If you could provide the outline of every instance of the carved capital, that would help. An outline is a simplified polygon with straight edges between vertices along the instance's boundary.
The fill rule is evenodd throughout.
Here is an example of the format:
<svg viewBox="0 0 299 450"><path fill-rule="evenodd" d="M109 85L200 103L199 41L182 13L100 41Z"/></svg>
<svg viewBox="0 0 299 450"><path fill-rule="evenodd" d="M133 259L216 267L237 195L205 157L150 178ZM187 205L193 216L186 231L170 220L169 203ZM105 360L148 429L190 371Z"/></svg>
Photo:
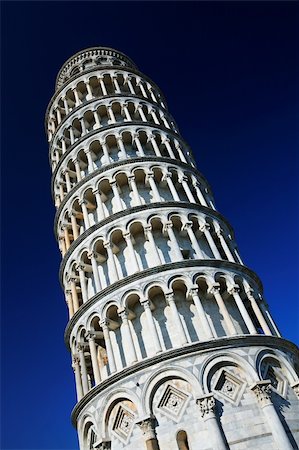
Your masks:
<svg viewBox="0 0 299 450"><path fill-rule="evenodd" d="M297 379L297 381L291 384L291 386L293 389L295 393L299 400L299 382Z"/></svg>
<svg viewBox="0 0 299 450"><path fill-rule="evenodd" d="M255 394L257 398L258 402L262 408L264 407L272 404L271 395L272 390L271 385L271 381L269 380L266 380L258 382L250 388Z"/></svg>
<svg viewBox="0 0 299 450"><path fill-rule="evenodd" d="M165 294L165 298L168 304L172 302L174 302L174 295L173 291L169 291L171 292L166 292Z"/></svg>
<svg viewBox="0 0 299 450"><path fill-rule="evenodd" d="M215 283L209 287L208 292L209 293L213 295L214 295L220 292L220 285L219 283Z"/></svg>
<svg viewBox="0 0 299 450"><path fill-rule="evenodd" d="M240 292L240 287L238 285L234 285L229 288L231 289L228 289L228 293L232 295Z"/></svg>
<svg viewBox="0 0 299 450"><path fill-rule="evenodd" d="M126 310L124 307L123 309L119 309L117 312L119 316L123 322L127 320L128 319L128 315Z"/></svg>
<svg viewBox="0 0 299 450"><path fill-rule="evenodd" d="M212 394L208 394L196 399L196 402L199 407L201 416L204 420L206 420L210 418L215 417L215 407L216 405L214 397Z"/></svg>
<svg viewBox="0 0 299 450"><path fill-rule="evenodd" d="M156 439L155 429L154 422L154 418L151 416L137 421L136 423L140 428L141 430L145 441L153 439Z"/></svg>

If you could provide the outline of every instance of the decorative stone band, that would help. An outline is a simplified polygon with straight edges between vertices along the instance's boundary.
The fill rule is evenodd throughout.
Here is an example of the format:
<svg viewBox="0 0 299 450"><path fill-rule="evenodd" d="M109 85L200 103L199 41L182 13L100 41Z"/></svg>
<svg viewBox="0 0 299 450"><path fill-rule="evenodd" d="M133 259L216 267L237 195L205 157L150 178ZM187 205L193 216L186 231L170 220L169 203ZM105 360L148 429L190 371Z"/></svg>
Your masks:
<svg viewBox="0 0 299 450"><path fill-rule="evenodd" d="M166 361L170 361L174 358L178 358L182 356L208 352L214 349L228 348L251 347L257 345L263 348L268 347L278 349L282 349L295 355L297 355L298 350L295 344L284 339L271 336L257 335L229 337L216 339L206 342L197 343L182 347L173 349L136 363L123 369L122 371L115 373L108 378L104 380L87 393L75 406L72 412L72 422L75 428L77 425L77 419L80 413L83 409L94 398L107 389L114 386L119 381L123 382L126 378L154 365Z"/></svg>
<svg viewBox="0 0 299 450"><path fill-rule="evenodd" d="M117 58L126 63L129 67L133 67L137 68L134 62L127 56L123 53L116 50L112 48L106 47L93 47L84 50L77 53L71 57L64 63L62 67L58 73L56 80L56 89L62 85L64 81L64 77L72 67L88 58L94 57L105 56L112 56Z"/></svg>

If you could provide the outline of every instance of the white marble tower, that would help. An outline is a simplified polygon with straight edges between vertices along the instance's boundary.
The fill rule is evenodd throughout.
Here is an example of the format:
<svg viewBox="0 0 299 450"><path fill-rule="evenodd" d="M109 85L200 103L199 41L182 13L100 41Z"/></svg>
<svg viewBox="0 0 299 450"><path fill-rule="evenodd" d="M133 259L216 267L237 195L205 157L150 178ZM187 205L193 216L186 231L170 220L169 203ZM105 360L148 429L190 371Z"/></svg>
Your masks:
<svg viewBox="0 0 299 450"><path fill-rule="evenodd" d="M195 165L191 150L181 136L159 88L123 53L109 48L97 47L84 50L71 57L62 67L57 77L55 93L47 109L46 126L50 148L49 157L53 172L52 189L56 207L55 231L62 255L60 278L69 312L69 320L65 333L65 342L71 352L78 399L71 416L78 433L81 450L102 449L160 450L257 449L294 449L298 443L299 385L295 369L298 364L297 346L282 338L270 314L258 276L243 264L237 249L232 228L225 218L216 210L210 186Z"/></svg>

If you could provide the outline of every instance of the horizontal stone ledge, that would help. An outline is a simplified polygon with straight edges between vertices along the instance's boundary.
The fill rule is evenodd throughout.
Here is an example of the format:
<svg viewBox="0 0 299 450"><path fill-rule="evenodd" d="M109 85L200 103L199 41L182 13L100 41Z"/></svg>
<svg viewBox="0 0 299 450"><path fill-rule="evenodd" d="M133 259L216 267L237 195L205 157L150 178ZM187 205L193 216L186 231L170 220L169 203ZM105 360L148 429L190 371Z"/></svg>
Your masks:
<svg viewBox="0 0 299 450"><path fill-rule="evenodd" d="M131 208L126 211L120 211L92 226L84 232L74 241L73 241L62 260L59 271L59 277L62 288L63 288L63 273L66 264L71 255L76 248L81 243L90 235L97 230L98 230L103 226L116 220L124 218L128 216L133 215L141 211L149 211L154 210L158 213L161 209L172 208L176 208L175 210L177 213L177 208L188 209L206 213L209 216L217 218L221 222L225 223L233 239L234 239L234 231L228 221L217 210L197 204L184 202L173 202L160 202L137 206Z"/></svg>
<svg viewBox="0 0 299 450"><path fill-rule="evenodd" d="M262 284L258 276L250 269L240 264L222 260L187 260L183 261L165 264L130 275L108 286L100 292L90 298L87 302L82 304L78 310L72 317L68 323L65 330L64 339L66 347L70 350L69 340L71 332L77 321L89 308L118 289L141 279L144 279L148 276L176 269L182 269L190 267L192 268L199 267L199 268L206 267L217 268L221 269L225 268L234 272L238 271L248 276L255 281L261 293L263 292Z"/></svg>
<svg viewBox="0 0 299 450"><path fill-rule="evenodd" d="M210 192L212 192L209 184L205 177L201 173L196 167L193 167L188 164L181 161L168 157L143 156L124 160L119 160L95 170L90 174L77 183L66 195L57 210L55 215L54 222L54 227L55 234L59 215L64 206L72 195L76 192L83 186L97 176L118 167L128 166L128 165L136 163L140 163L141 165L145 162L162 163L171 164L199 176L203 180L207 186ZM53 181L52 183L52 197L54 197Z"/></svg>
<svg viewBox="0 0 299 450"><path fill-rule="evenodd" d="M142 370L158 363L174 359L186 355L191 355L197 353L205 353L210 351L220 350L224 348L233 348L255 346L282 348L293 353L298 355L298 347L293 343L285 339L272 336L258 335L242 335L238 336L218 338L211 341L206 341L187 345L183 347L169 350L163 353L138 362L131 366L127 367L112 375L96 386L91 389L75 406L71 414L71 422L76 429L78 415L87 404L96 396L119 381Z"/></svg>

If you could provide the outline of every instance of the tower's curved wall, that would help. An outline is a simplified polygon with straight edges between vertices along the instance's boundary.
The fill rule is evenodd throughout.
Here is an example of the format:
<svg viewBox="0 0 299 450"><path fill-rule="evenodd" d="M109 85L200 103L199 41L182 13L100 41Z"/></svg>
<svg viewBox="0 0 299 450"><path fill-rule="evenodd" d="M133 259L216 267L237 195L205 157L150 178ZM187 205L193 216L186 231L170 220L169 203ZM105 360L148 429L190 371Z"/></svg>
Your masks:
<svg viewBox="0 0 299 450"><path fill-rule="evenodd" d="M181 136L158 86L144 75L127 56L113 49L101 47L78 52L64 64L57 77L55 93L48 106L45 123L49 142L49 157L52 170L52 192L56 208L55 231L62 257L60 278L69 312L65 341L72 355L78 401L71 416L78 431L81 449L197 449L286 449L297 448L298 380L295 369L298 363L296 346L281 338L264 299L260 280L241 260L230 224L216 209L212 192L206 178L197 170L190 148Z"/></svg>

